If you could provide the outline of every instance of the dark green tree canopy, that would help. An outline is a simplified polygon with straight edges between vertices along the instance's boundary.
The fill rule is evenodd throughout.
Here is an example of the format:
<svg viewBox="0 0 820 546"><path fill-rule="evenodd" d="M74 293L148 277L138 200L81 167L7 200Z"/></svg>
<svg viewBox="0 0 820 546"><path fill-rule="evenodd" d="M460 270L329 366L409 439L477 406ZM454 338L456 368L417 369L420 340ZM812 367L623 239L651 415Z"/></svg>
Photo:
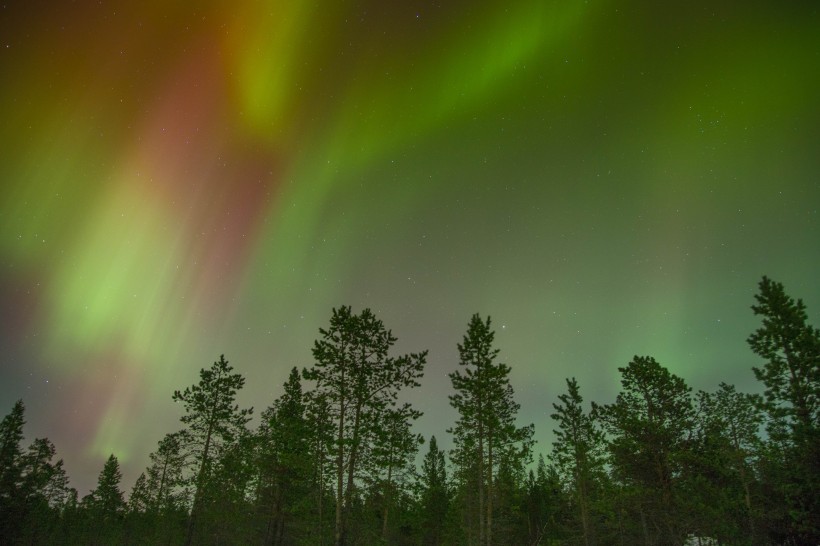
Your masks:
<svg viewBox="0 0 820 546"><path fill-rule="evenodd" d="M120 489L120 482L122 478L118 460L112 453L105 463L99 476L96 488L91 491L88 497L88 502L92 509L98 513L102 518L107 519L114 518L122 514L125 508L125 504L123 493Z"/></svg>
<svg viewBox="0 0 820 546"><path fill-rule="evenodd" d="M751 306L755 315L762 316L763 324L747 340L753 351L766 361L762 367L753 367L755 375L765 386L765 408L774 420L784 420L792 426L816 428L820 422L820 337L820 331L809 324L805 305L801 299L795 300L786 294L782 284L765 277L759 282L759 292L754 296L758 304Z"/></svg>
<svg viewBox="0 0 820 546"><path fill-rule="evenodd" d="M219 457L228 453L235 442L239 441L246 433L246 425L252 413L252 408L242 410L235 402L236 394L244 386L245 380L240 373L232 373L233 369L222 354L211 368L200 370L200 382L181 391L175 391L171 399L184 405L185 414L179 420L188 427L179 434L180 446L187 456L188 464L192 471L190 479L194 492L194 496L188 528L186 544L190 544L194 539L195 522L203 509L207 487L214 471L214 463Z"/></svg>
<svg viewBox="0 0 820 546"><path fill-rule="evenodd" d="M175 402L182 403L185 413L180 419L194 437L211 438L217 437L229 442L236 438L238 434L250 419L253 409L242 409L235 403L236 393L244 387L245 379L241 374L232 373L233 369L222 354L219 360L214 363L211 368L200 370L200 383L188 387L183 391L176 390L172 397Z"/></svg>
<svg viewBox="0 0 820 546"><path fill-rule="evenodd" d="M314 365L303 372L304 378L315 382L316 398L322 400L334 425L334 433L329 449L334 459L336 508L335 521L335 544L340 546L346 543L347 517L352 505L357 472L379 436L382 421L396 404L401 389L417 387L426 361L427 351L394 357L388 354L397 339L369 309L365 309L359 314L354 314L349 306L333 309L329 327L320 329L320 336L313 347Z"/></svg>
<svg viewBox="0 0 820 546"><path fill-rule="evenodd" d="M252 409L241 409L235 400L246 381L223 357L199 373L199 381L171 397L182 409L182 430L163 436L133 487L126 511L118 460L110 455L94 489L78 503L54 444L41 437L22 447L25 406L19 400L0 423L0 541L4 544L262 544L269 546L308 544L474 545L483 546L521 544L683 546L696 543L752 546L820 544L820 425L818 421L818 330L809 323L805 304L788 296L780 284L763 277L753 310L763 323L748 339L749 346L764 362L753 370L765 389L763 395L742 393L727 383L693 396L686 382L649 356L635 356L621 371L620 391L611 403L587 407L574 377L551 405L555 442L528 472L534 426L519 426L510 366L500 361L491 319L472 315L451 374L451 405L456 411L448 460L439 438L432 437L419 466L415 457L422 439L413 428L421 413L403 399L402 390L418 386L428 353L391 355L397 339L369 309L354 314L349 306L336 309L313 346L314 364L302 373L292 367L282 393L264 412L255 432L247 429Z"/></svg>

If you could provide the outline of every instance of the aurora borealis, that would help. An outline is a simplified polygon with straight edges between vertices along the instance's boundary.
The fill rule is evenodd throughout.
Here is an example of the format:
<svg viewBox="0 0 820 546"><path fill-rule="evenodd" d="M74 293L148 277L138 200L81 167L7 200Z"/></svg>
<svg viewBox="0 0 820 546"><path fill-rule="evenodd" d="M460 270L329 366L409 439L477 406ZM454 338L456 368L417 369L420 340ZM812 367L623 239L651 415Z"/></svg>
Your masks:
<svg viewBox="0 0 820 546"><path fill-rule="evenodd" d="M423 386L409 396L424 413L418 432L443 438L455 415L446 402L457 348L472 312L492 315L502 359L510 365L522 419L536 424L537 451L549 451L551 405L569 375L577 377L586 400L609 401L618 389L618 371L634 354L651 355L695 388L714 389L721 380L750 391L758 389L750 368L758 363L744 342L757 323L749 309L760 276L769 275L807 303L813 324L820 322L820 17L817 2L523 0L479 2L325 2L242 0L235 2L10 2L0 7L0 303L2 327L0 406L4 415L20 396L27 405L27 435L51 438L77 489L88 489L112 451L123 465L127 490L164 433L176 430L180 411L170 399L222 354L249 380L239 399L259 412L277 397L291 367L310 365L312 343L336 306L370 307L399 338L399 351L431 350Z"/></svg>

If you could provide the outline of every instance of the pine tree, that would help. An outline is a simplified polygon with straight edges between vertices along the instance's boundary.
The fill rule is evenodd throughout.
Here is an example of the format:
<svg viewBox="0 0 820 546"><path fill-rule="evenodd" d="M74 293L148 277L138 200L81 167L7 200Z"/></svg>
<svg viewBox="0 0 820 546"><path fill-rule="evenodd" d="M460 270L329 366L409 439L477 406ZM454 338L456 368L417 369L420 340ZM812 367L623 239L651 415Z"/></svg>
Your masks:
<svg viewBox="0 0 820 546"><path fill-rule="evenodd" d="M694 411L690 395L690 389L681 378L671 373L652 358L636 356L625 368L620 368L622 389L614 403L602 408L602 419L611 438L610 447L616 479L625 487L632 502L632 521L638 523L638 529L633 529L633 538L648 544L678 544L683 542L683 530L678 517L681 499L677 489L682 461L688 447L686 441L693 427Z"/></svg>
<svg viewBox="0 0 820 546"><path fill-rule="evenodd" d="M559 396L560 404L552 404L556 412L550 416L557 422L558 429L554 431L556 439L553 443L553 459L570 486L578 508L581 524L583 543L587 546L596 543L592 520L592 500L596 477L603 472L602 452L604 439L603 434L599 429L593 416L583 411L583 401L576 379L566 379L568 392Z"/></svg>
<svg viewBox="0 0 820 546"><path fill-rule="evenodd" d="M158 515L165 515L177 512L186 504L187 496L184 487L185 454L181 448L190 440L186 431L166 435L158 442L157 450L149 455L150 463L146 470L147 488L146 508L151 512Z"/></svg>
<svg viewBox="0 0 820 546"><path fill-rule="evenodd" d="M747 340L753 351L766 361L763 366L753 368L756 378L765 385L764 399L761 406L768 416L767 430L772 441L781 445L772 447L770 453L782 452L781 471L776 471L778 481L783 481L789 525L793 528L794 536L790 539L812 544L820 543L820 331L809 324L805 304L787 295L782 285L764 276L759 285L759 293L754 296L758 304L752 306L754 313L763 317L763 324Z"/></svg>
<svg viewBox="0 0 820 546"><path fill-rule="evenodd" d="M758 303L752 306L755 315L763 315L763 326L755 331L747 340L754 353L767 360L763 367L753 367L754 375L765 384L765 408L773 422L785 422L795 441L801 441L817 429L820 418L820 330L809 325L805 304L786 295L783 285L764 277L759 285L760 292L754 296ZM769 432L777 433L780 429L773 429Z"/></svg>
<svg viewBox="0 0 820 546"><path fill-rule="evenodd" d="M756 459L761 453L761 443L758 433L762 420L756 396L738 392L732 384L720 383L718 390L713 393L703 392L698 393L698 431L696 436L697 448L690 458L698 465L696 480L689 493L692 498L701 497L700 505L706 509L696 527L705 530L710 522L720 523L720 527L709 532L709 536L731 535L736 538L744 535L749 542L755 542L757 513L760 509L754 490L756 485L755 470Z"/></svg>
<svg viewBox="0 0 820 546"><path fill-rule="evenodd" d="M221 354L220 360L214 363L210 369L200 370L200 382L187 388L183 392L175 391L172 398L176 402L180 402L184 405L185 413L181 418L182 423L186 425L185 434L179 438L183 443L182 448L189 457L189 463L193 470L192 482L194 494L185 545L192 544L197 521L206 501L206 487L211 476L217 459L243 432L253 409L240 409L235 403L236 394L244 385L245 380L241 375L231 373L233 369Z"/></svg>
<svg viewBox="0 0 820 546"><path fill-rule="evenodd" d="M347 515L352 505L356 473L360 466L364 452L369 447L366 442L378 425L386 410L395 403L398 393L402 388L419 386L417 379L421 376L427 352L391 358L388 353L397 340L368 308L357 315L353 314L350 307L333 308L329 329L320 329L320 339L315 342L313 352L315 363L313 367L302 372L305 378L316 382L316 390L320 392L335 423L335 430L333 442L335 481L335 544L341 546L347 542Z"/></svg>
<svg viewBox="0 0 820 546"><path fill-rule="evenodd" d="M568 534L567 530L570 507L569 499L565 493L558 473L551 463L548 467L542 455L539 455L536 471L529 470L526 486L526 495L527 527L529 539L528 544L540 544L565 543Z"/></svg>
<svg viewBox="0 0 820 546"><path fill-rule="evenodd" d="M329 494L333 487L328 482L332 477L335 460L332 456L332 449L335 428L330 411L330 406L327 393L314 390L304 393L305 405L305 417L310 445L309 453L311 495L311 527L308 532L312 543L325 544L327 534L331 531L325 523L327 507L333 505L335 501Z"/></svg>
<svg viewBox="0 0 820 546"><path fill-rule="evenodd" d="M299 531L296 518L304 512L311 486L310 482L312 465L310 429L306 416L306 403L298 371L294 366L284 386L284 394L262 414L262 423L257 434L261 444L260 455L261 484L257 509L265 513L264 544L276 545L295 541L294 537Z"/></svg>
<svg viewBox="0 0 820 546"><path fill-rule="evenodd" d="M21 518L22 502L20 491L22 484L22 451L20 445L23 437L24 415L25 408L22 400L18 400L14 405L10 413L4 417L0 425L0 536L11 539L17 536Z"/></svg>
<svg viewBox="0 0 820 546"><path fill-rule="evenodd" d="M56 525L59 511L66 501L69 493L68 482L62 460L52 461L56 454L56 448L47 438L39 438L34 440L22 457L21 462L21 485L19 491L19 498L22 503L22 510L18 513L23 527L21 542L34 543L46 541Z"/></svg>
<svg viewBox="0 0 820 546"><path fill-rule="evenodd" d="M381 532L382 540L389 542L390 510L406 490L405 483L409 475L415 471L414 464L416 453L424 438L411 432L412 423L421 416L421 412L414 410L408 403L402 406L387 409L380 421L380 425L374 432L373 445L369 457L372 468L371 475L377 478L374 483L381 499L382 527Z"/></svg>
<svg viewBox="0 0 820 546"><path fill-rule="evenodd" d="M188 501L184 478L186 453L181 452L181 438L187 437L184 432L165 435L158 443L157 450L149 454L150 464L138 478L129 497L129 518L133 533L143 538L144 542L162 543L173 542L173 537L181 536L181 525Z"/></svg>
<svg viewBox="0 0 820 546"><path fill-rule="evenodd" d="M502 458L514 465L519 465L529 457L533 430L532 425L519 428L514 423L519 406L513 399L513 390L509 382L510 367L505 364L495 362L500 350L493 348L494 334L489 316L485 322L476 313L471 319L462 343L458 344L461 370L449 374L456 394L450 396L450 404L460 413L455 427L449 430L453 435L456 444L454 458L464 471L475 466L477 491L477 533L479 546L492 544L493 487L496 470Z"/></svg>
<svg viewBox="0 0 820 546"><path fill-rule="evenodd" d="M445 458L445 452L439 449L435 436L431 436L427 452L422 463L422 470L419 479L421 490L421 517L422 543L426 546L437 546L443 542L445 529L449 507L449 496Z"/></svg>

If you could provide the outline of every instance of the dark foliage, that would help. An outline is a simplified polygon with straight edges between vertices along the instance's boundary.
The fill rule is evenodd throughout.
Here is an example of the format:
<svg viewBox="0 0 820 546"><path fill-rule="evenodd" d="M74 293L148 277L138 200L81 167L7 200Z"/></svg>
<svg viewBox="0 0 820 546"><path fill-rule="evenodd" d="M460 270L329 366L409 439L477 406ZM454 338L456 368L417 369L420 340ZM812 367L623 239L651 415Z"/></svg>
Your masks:
<svg viewBox="0 0 820 546"><path fill-rule="evenodd" d="M104 464L96 487L79 502L50 440L39 438L24 447L25 406L18 400L0 423L0 543L12 545L251 544L271 545L551 545L817 545L820 540L820 334L808 321L805 304L788 296L780 284L763 277L753 310L763 321L747 342L764 363L752 369L765 390L762 396L741 393L722 382L715 391L692 393L687 383L650 357L636 357L620 370L622 388L612 403L586 408L576 379L566 380L567 390L551 405L555 439L551 452L529 468L532 427L516 424L517 405L509 379L510 367L499 362L490 320L474 315L459 349L460 367L450 375L454 392L450 399L459 416L451 429L455 447L448 455L432 436L418 468L415 459L422 439L411 429L420 412L398 400L401 389L418 386L427 352L396 357L388 354L396 339L368 309L355 315L348 306L336 309L314 348L315 365L301 374L292 368L281 394L263 414L257 431L247 429L251 411L240 409L234 401L245 380L222 358L200 373L200 382L172 395L183 406L182 429L163 437L125 502L118 459L112 454Z"/></svg>

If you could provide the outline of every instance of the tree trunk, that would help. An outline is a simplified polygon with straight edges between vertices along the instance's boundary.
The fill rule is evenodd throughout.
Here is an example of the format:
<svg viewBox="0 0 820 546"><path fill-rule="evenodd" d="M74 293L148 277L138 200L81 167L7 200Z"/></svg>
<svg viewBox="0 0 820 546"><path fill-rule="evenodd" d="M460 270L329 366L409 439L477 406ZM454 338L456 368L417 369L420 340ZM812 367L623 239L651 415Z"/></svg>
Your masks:
<svg viewBox="0 0 820 546"><path fill-rule="evenodd" d="M492 542L492 523L493 501L493 456L492 431L489 431L487 441L488 462L487 489L487 500L486 504L487 508L486 515L486 542L487 546L491 546Z"/></svg>
<svg viewBox="0 0 820 546"><path fill-rule="evenodd" d="M323 546L324 542L323 523L323 487L324 483L323 474L323 467L324 447L321 440L317 440L317 465L318 505L318 526L319 542L320 546Z"/></svg>
<svg viewBox="0 0 820 546"><path fill-rule="evenodd" d="M745 468L745 460L741 454L738 461L738 467L741 480L744 491L744 499L747 513L750 537L754 541L755 530L754 527L754 519L752 509L749 482L747 479ZM737 453L742 453L742 451L734 422L732 422L731 427L733 446Z"/></svg>
<svg viewBox="0 0 820 546"><path fill-rule="evenodd" d="M484 509L484 462L483 457L484 453L483 442L483 424L479 418L478 435L478 499L479 507L478 512L479 542L479 546L484 546L485 542Z"/></svg>
<svg viewBox="0 0 820 546"><path fill-rule="evenodd" d="M160 482L157 493L156 504L158 511L162 505L163 493L165 482L166 474L168 463L168 458L167 455L164 459Z"/></svg>
<svg viewBox="0 0 820 546"><path fill-rule="evenodd" d="M391 453L388 462L388 471L385 491L384 496L383 518L382 535L383 540L387 542L388 534L388 517L390 500L390 496L392 485L392 445L391 447Z"/></svg>
<svg viewBox="0 0 820 546"><path fill-rule="evenodd" d="M335 546L343 546L343 519L342 506L344 501L343 496L344 470L344 447L343 443L344 435L344 406L345 402L344 397L342 397L338 422L337 443L336 472L336 485L335 528Z"/></svg>
<svg viewBox="0 0 820 546"><path fill-rule="evenodd" d="M204 485L205 473L209 460L209 452L213 427L213 423L209 422L203 454L202 462L197 477L197 485L186 535L185 546L191 546L195 527L195 523L202 501L202 489Z"/></svg>
<svg viewBox="0 0 820 546"><path fill-rule="evenodd" d="M650 542L649 535L646 520L643 508L643 506L639 506L640 516L641 525L644 537L644 544L649 546L653 543Z"/></svg>
<svg viewBox="0 0 820 546"><path fill-rule="evenodd" d="M348 458L347 471L347 488L345 492L345 497L342 532L342 542L337 546L343 546L346 542L346 532L347 516L352 504L352 498L354 486L355 467L358 453L359 433L361 414L361 402L357 402L357 406L355 410L352 435L351 446Z"/></svg>
<svg viewBox="0 0 820 546"><path fill-rule="evenodd" d="M585 546L590 546L590 539L589 518L587 502L586 485L586 480L580 477L577 478L578 482L578 488L579 504L581 512L582 528L583 529L584 541Z"/></svg>

